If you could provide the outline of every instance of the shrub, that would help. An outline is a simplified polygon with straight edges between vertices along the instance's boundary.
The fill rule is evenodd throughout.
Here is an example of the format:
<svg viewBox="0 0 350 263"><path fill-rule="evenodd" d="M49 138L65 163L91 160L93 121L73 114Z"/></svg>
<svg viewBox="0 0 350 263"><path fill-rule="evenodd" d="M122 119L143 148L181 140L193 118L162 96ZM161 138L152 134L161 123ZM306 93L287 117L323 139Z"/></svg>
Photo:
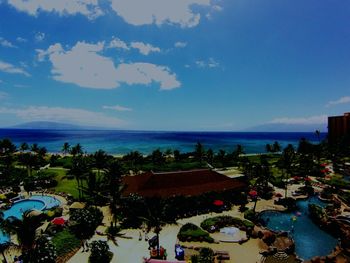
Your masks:
<svg viewBox="0 0 350 263"><path fill-rule="evenodd" d="M32 252L31 253L29 262L36 263L55 263L57 255L55 247L52 242L42 235L36 242L36 246Z"/></svg>
<svg viewBox="0 0 350 263"><path fill-rule="evenodd" d="M106 241L103 241L99 240L97 241L93 241L91 244L91 254L89 258L89 262L92 263L106 263L110 262L113 256L114 255L110 252L109 247Z"/></svg>
<svg viewBox="0 0 350 263"><path fill-rule="evenodd" d="M103 216L102 212L97 208L93 207L88 207L88 208L72 210L70 218L71 222L70 228L74 234L78 237L82 239L86 239L91 237L94 233L98 225L102 222Z"/></svg>
<svg viewBox="0 0 350 263"><path fill-rule="evenodd" d="M201 223L201 227L205 230L209 232L213 232L216 231L221 228L228 226L232 226L241 227L243 226L248 228L249 227L254 227L254 223L248 220L243 220L239 218L228 216L219 216L217 217L209 218L205 220ZM213 227L214 225L215 229Z"/></svg>
<svg viewBox="0 0 350 263"><path fill-rule="evenodd" d="M251 221L255 221L256 219L256 214L254 210L250 209L244 212L244 218L249 220Z"/></svg>
<svg viewBox="0 0 350 263"><path fill-rule="evenodd" d="M199 261L197 262L206 263L213 263L214 261L214 251L210 248L201 248L199 252L199 259L198 257Z"/></svg>
<svg viewBox="0 0 350 263"><path fill-rule="evenodd" d="M214 240L208 233L204 231L199 227L191 223L188 223L186 224L180 228L180 230L178 234L178 237L180 241L189 241L187 240L196 241L204 241L210 243L214 242Z"/></svg>

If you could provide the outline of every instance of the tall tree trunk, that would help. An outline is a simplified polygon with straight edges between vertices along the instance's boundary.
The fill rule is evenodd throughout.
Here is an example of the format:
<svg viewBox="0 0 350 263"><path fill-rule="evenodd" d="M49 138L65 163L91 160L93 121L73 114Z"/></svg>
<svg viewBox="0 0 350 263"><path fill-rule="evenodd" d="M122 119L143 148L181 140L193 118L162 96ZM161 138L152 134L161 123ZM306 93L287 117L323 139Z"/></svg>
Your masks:
<svg viewBox="0 0 350 263"><path fill-rule="evenodd" d="M4 253L4 250L1 251L1 252L4 259L4 262L7 263L7 261L6 257Z"/></svg>

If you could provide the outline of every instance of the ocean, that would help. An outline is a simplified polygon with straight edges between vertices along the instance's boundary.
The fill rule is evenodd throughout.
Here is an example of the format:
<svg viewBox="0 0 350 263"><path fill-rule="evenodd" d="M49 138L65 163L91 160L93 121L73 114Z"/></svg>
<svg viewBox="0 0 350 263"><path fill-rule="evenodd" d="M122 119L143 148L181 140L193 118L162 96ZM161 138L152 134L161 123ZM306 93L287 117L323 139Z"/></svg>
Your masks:
<svg viewBox="0 0 350 263"><path fill-rule="evenodd" d="M148 154L157 149L165 150L169 149L173 150L177 149L181 152L192 152L197 142L202 143L205 149L211 148L215 151L222 149L228 152L232 152L238 144L242 145L245 153L249 154L266 152L265 145L278 141L283 148L289 144L297 146L300 138L305 138L312 142L318 142L317 136L311 132L292 132L288 133L284 132L183 132L153 131L122 131L100 130L78 130L12 129L0 129L0 139L9 138L18 146L24 142L31 144L36 143L47 148L48 151L55 153L60 152L64 143L67 142L71 145L81 144L84 152L91 153L101 149L110 154L125 154L131 151L138 151L144 154ZM321 139L326 138L326 133L321 133Z"/></svg>

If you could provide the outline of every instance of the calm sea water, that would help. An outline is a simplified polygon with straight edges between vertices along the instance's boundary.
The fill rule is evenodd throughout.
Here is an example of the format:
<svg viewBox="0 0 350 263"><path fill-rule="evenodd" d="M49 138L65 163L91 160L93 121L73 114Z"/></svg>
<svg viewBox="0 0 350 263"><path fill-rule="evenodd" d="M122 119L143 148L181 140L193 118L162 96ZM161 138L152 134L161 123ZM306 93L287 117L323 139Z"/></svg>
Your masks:
<svg viewBox="0 0 350 263"><path fill-rule="evenodd" d="M260 153L265 152L265 145L268 143L272 144L274 141L278 141L282 147L291 144L297 146L301 137L316 142L318 139L314 133L281 133L273 132L269 133L259 132L164 132L142 131L115 131L93 130L50 130L0 129L0 139L9 138L18 146L23 142L31 143L37 143L41 146L45 146L50 152L60 152L64 143L67 142L71 145L79 143L82 145L84 151L91 153L99 149L103 149L110 154L124 154L136 150L144 154L148 154L158 148L162 150L170 149L174 150L177 149L181 152L188 152L193 151L196 143L201 142L206 149L211 148L215 151L222 149L228 152L234 150L237 144L242 145L245 153ZM321 134L321 138L325 138L326 134Z"/></svg>

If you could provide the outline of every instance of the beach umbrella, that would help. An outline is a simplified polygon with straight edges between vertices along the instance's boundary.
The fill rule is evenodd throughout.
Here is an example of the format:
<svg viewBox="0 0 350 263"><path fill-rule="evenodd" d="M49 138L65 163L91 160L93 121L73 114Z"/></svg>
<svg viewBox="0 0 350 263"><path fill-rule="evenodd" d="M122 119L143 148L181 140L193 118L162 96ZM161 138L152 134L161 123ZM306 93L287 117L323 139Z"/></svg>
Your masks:
<svg viewBox="0 0 350 263"><path fill-rule="evenodd" d="M249 195L253 197L257 196L257 194L258 194L256 190L251 190L249 193Z"/></svg>
<svg viewBox="0 0 350 263"><path fill-rule="evenodd" d="M58 217L54 218L51 222L52 224L57 225L64 225L65 221L65 219L61 217Z"/></svg>
<svg viewBox="0 0 350 263"><path fill-rule="evenodd" d="M221 206L225 203L221 200L214 200L213 204L216 206Z"/></svg>

